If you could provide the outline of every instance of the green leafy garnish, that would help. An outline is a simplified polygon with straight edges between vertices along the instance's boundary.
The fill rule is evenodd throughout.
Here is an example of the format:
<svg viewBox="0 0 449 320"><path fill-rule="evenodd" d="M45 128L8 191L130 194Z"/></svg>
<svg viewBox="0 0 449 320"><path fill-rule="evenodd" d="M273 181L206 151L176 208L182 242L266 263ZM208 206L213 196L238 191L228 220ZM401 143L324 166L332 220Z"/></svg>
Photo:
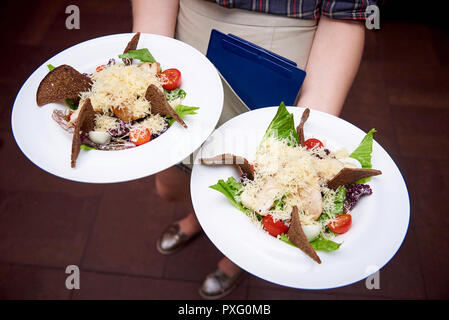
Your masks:
<svg viewBox="0 0 449 320"><path fill-rule="evenodd" d="M329 252L337 250L341 245L341 244L335 242L330 240L326 239L320 235L319 237L312 241L310 243L313 249L318 251L322 251ZM283 234L281 234L279 238L282 241L292 246L297 247L297 246L290 241L287 235Z"/></svg>
<svg viewBox="0 0 449 320"><path fill-rule="evenodd" d="M297 247L296 245L295 245L291 242L286 234L281 234L279 238L282 241L292 246Z"/></svg>
<svg viewBox="0 0 449 320"><path fill-rule="evenodd" d="M371 161L372 155L371 157L373 146L373 134L377 131L373 128L368 132L359 145L359 146L348 156L357 160L362 164L362 168L371 169L372 165ZM356 182L359 183L364 183L370 180L369 176Z"/></svg>
<svg viewBox="0 0 449 320"><path fill-rule="evenodd" d="M209 187L220 192L224 194L231 202L235 207L249 216L255 214L254 212L247 208L239 201L235 198L242 193L242 184L236 181L234 177L230 177L225 181L221 179L216 184ZM258 214L255 215L259 218L261 217Z"/></svg>
<svg viewBox="0 0 449 320"><path fill-rule="evenodd" d="M246 213L248 209L243 206L240 202L236 200L236 197L240 195L242 191L242 185L238 182L236 181L234 177L229 177L227 181L220 179L217 184L211 186L209 187L220 192L224 194L231 202L235 207L242 211Z"/></svg>
<svg viewBox="0 0 449 320"><path fill-rule="evenodd" d="M179 88L172 90L164 90L165 96L167 101L173 101L179 98L182 100L186 97L186 93L183 89Z"/></svg>
<svg viewBox="0 0 449 320"><path fill-rule="evenodd" d="M344 202L346 198L346 188L343 186L339 186L336 191L334 196L332 200L334 204L334 205L331 211L325 210L323 211L318 221L323 222L330 218L331 218L343 213L344 206Z"/></svg>
<svg viewBox="0 0 449 320"><path fill-rule="evenodd" d="M78 105L76 104L74 99L68 98L64 100L65 101L67 105L70 109L75 110L78 108ZM47 66L50 72L51 71L55 69L55 67L53 65L49 64Z"/></svg>
<svg viewBox="0 0 449 320"><path fill-rule="evenodd" d="M280 199L276 199L273 204L273 206L269 209L272 210L283 210L284 206L284 199L286 196L287 195L283 195Z"/></svg>
<svg viewBox="0 0 449 320"><path fill-rule="evenodd" d="M83 144L80 146L80 149L82 149L86 151L95 150L96 150L96 148Z"/></svg>
<svg viewBox="0 0 449 320"><path fill-rule="evenodd" d="M134 50L130 50L126 53L120 55L117 57L124 59L137 59L143 62L149 62L153 63L156 61L147 48L143 48L143 49Z"/></svg>
<svg viewBox="0 0 449 320"><path fill-rule="evenodd" d="M177 106L176 105L175 110L176 112L181 119L184 119L186 115L190 115L197 114L195 111L199 109L199 107L188 106L182 105L181 104ZM176 120L170 117L169 120L169 126L172 125L175 121Z"/></svg>
<svg viewBox="0 0 449 320"><path fill-rule="evenodd" d="M346 198L346 188L343 186L341 186L337 188L334 200L334 209L329 213L335 216L343 213L344 203L344 202Z"/></svg>
<svg viewBox="0 0 449 320"><path fill-rule="evenodd" d="M348 156L357 160L361 163L363 169L364 168L368 168L368 169L372 168L371 159L373 140L373 135L376 131L375 129L371 129L366 135L363 139L359 145L359 146Z"/></svg>
<svg viewBox="0 0 449 320"><path fill-rule="evenodd" d="M74 99L69 98L68 97L65 101L67 105L70 109L75 110L78 108L78 105L76 104Z"/></svg>
<svg viewBox="0 0 449 320"><path fill-rule="evenodd" d="M324 251L329 252L337 250L341 245L341 242L340 244L330 240L326 239L320 235L319 237L312 241L310 243L313 248L314 249L318 251Z"/></svg>
<svg viewBox="0 0 449 320"><path fill-rule="evenodd" d="M271 122L264 136L264 139L268 137L274 137L280 140L288 140L291 145L295 146L298 144L299 138L296 131L293 115L288 112L284 102L281 102L279 107L275 116Z"/></svg>

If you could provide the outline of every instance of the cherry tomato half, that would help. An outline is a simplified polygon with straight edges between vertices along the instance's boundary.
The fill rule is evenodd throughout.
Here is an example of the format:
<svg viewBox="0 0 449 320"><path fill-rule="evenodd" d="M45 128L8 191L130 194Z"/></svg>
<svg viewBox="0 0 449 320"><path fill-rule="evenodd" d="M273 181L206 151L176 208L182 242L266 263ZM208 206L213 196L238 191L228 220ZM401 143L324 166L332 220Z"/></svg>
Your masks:
<svg viewBox="0 0 449 320"><path fill-rule="evenodd" d="M99 72L106 68L106 65L101 65L96 68L96 72Z"/></svg>
<svg viewBox="0 0 449 320"><path fill-rule="evenodd" d="M271 215L267 215L265 216L264 216L262 221L264 229L271 235L275 237L282 234L287 232L290 228L284 224L281 220L279 220L275 222L274 221Z"/></svg>
<svg viewBox="0 0 449 320"><path fill-rule="evenodd" d="M335 221L328 224L329 229L334 232L338 234L342 234L347 232L349 229L352 223L352 218L350 214L341 214L336 217Z"/></svg>
<svg viewBox="0 0 449 320"><path fill-rule="evenodd" d="M129 137L131 142L138 146L146 143L150 141L151 139L151 134L149 129L148 128L140 127L136 127L132 129L131 129L129 133Z"/></svg>
<svg viewBox="0 0 449 320"><path fill-rule="evenodd" d="M71 121L71 117L74 112L71 110L70 109L66 117L66 119L69 123Z"/></svg>
<svg viewBox="0 0 449 320"><path fill-rule="evenodd" d="M163 88L167 90L173 90L181 86L181 73L178 69L172 68L171 69L167 69L162 72L161 71L160 77L163 82Z"/></svg>
<svg viewBox="0 0 449 320"><path fill-rule="evenodd" d="M323 143L319 140L314 138L307 139L304 143L307 149L309 150L313 148L319 148L324 147Z"/></svg>

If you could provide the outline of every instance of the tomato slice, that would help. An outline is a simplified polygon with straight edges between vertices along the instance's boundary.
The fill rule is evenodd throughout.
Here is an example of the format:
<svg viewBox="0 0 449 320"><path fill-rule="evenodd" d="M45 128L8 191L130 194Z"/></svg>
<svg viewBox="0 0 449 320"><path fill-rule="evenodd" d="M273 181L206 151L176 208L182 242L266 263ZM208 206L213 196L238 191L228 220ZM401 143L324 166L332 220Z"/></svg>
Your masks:
<svg viewBox="0 0 449 320"><path fill-rule="evenodd" d="M106 65L101 65L96 68L96 72L99 72L106 68Z"/></svg>
<svg viewBox="0 0 449 320"><path fill-rule="evenodd" d="M69 123L71 121L71 117L74 112L71 110L70 109L66 117L66 119Z"/></svg>
<svg viewBox="0 0 449 320"><path fill-rule="evenodd" d="M181 73L178 69L172 68L171 69L167 69L162 72L161 71L160 77L163 83L163 88L167 90L173 90L181 86Z"/></svg>
<svg viewBox="0 0 449 320"><path fill-rule="evenodd" d="M271 215L267 214L269 215L264 216L262 220L263 226L266 231L271 235L275 237L284 233L288 233L289 227L284 224L281 220L279 220L275 222L274 221Z"/></svg>
<svg viewBox="0 0 449 320"><path fill-rule="evenodd" d="M336 215L335 221L328 224L329 229L334 232L338 234L342 234L347 232L349 229L352 223L352 218L350 214L342 214L337 216Z"/></svg>
<svg viewBox="0 0 449 320"><path fill-rule="evenodd" d="M131 142L138 146L146 143L150 141L151 139L151 133L149 129L144 127L136 127L132 129L131 129L129 133L129 137Z"/></svg>
<svg viewBox="0 0 449 320"><path fill-rule="evenodd" d="M319 140L315 138L310 138L304 142L307 149L309 150L315 148L319 148L324 147L323 143Z"/></svg>

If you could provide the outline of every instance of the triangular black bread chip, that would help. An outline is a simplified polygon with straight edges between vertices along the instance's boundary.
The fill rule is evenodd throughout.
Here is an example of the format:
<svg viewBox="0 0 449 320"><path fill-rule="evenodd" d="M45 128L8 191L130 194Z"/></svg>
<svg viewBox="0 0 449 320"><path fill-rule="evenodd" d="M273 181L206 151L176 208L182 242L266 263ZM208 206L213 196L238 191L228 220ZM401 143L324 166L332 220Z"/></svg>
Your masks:
<svg viewBox="0 0 449 320"><path fill-rule="evenodd" d="M156 85L151 84L147 89L145 97L151 104L151 114L160 114L164 116L169 116L173 118L184 127L187 128L187 126L184 121L180 118L176 112L170 105L166 100L164 93L155 86Z"/></svg>
<svg viewBox="0 0 449 320"><path fill-rule="evenodd" d="M88 91L92 85L91 79L87 76L80 73L70 66L66 65L61 65L49 72L40 83L36 95L36 101L38 106L42 106L49 103L58 102L69 98L78 100L80 92Z"/></svg>
<svg viewBox="0 0 449 320"><path fill-rule="evenodd" d="M291 221L289 230L287 234L290 241L311 258L318 263L321 264L321 261L319 257L316 252L310 244L302 228L298 211L298 208L294 205L291 216Z"/></svg>
<svg viewBox="0 0 449 320"><path fill-rule="evenodd" d="M124 54L128 52L130 50L136 50L140 36L140 32L137 32L130 41L127 45L123 53ZM125 65L129 65L132 63L133 59L131 59L123 58L122 60Z"/></svg>
<svg viewBox="0 0 449 320"><path fill-rule="evenodd" d="M342 168L337 175L328 182L328 188L335 190L340 186L344 186L352 184L361 179L382 174L380 170L371 169L351 168Z"/></svg>
<svg viewBox="0 0 449 320"><path fill-rule="evenodd" d="M306 108L303 113L299 124L296 129L299 139L299 144L300 146L304 146L305 139L304 136L304 128L303 130L304 125L308 118L310 113L310 109L308 108Z"/></svg>
<svg viewBox="0 0 449 320"><path fill-rule="evenodd" d="M232 154L223 154L210 158L201 158L201 163L208 165L236 165L241 175L244 173L249 180L254 180L254 171L250 163L244 157L236 156Z"/></svg>
<svg viewBox="0 0 449 320"><path fill-rule="evenodd" d="M83 133L87 133L93 130L94 124L95 113L93 109L91 104L90 99L86 99L82 105L77 118L74 130L72 142L71 163L71 167L74 168L76 164L76 160L80 152L80 148L82 144L82 140L81 135Z"/></svg>

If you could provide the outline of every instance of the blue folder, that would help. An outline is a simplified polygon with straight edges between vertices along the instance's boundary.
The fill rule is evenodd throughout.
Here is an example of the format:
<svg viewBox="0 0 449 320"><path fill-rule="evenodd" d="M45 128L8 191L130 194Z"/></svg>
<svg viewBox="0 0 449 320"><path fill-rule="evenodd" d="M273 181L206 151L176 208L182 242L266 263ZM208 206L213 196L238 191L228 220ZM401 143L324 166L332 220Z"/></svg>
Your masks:
<svg viewBox="0 0 449 320"><path fill-rule="evenodd" d="M227 35L213 29L211 35L207 52L207 57L214 65L235 92L250 109L255 109L270 106L278 106L282 100L287 105L294 105L297 96L305 77L306 73L297 67L296 63L247 41L231 34Z"/></svg>

